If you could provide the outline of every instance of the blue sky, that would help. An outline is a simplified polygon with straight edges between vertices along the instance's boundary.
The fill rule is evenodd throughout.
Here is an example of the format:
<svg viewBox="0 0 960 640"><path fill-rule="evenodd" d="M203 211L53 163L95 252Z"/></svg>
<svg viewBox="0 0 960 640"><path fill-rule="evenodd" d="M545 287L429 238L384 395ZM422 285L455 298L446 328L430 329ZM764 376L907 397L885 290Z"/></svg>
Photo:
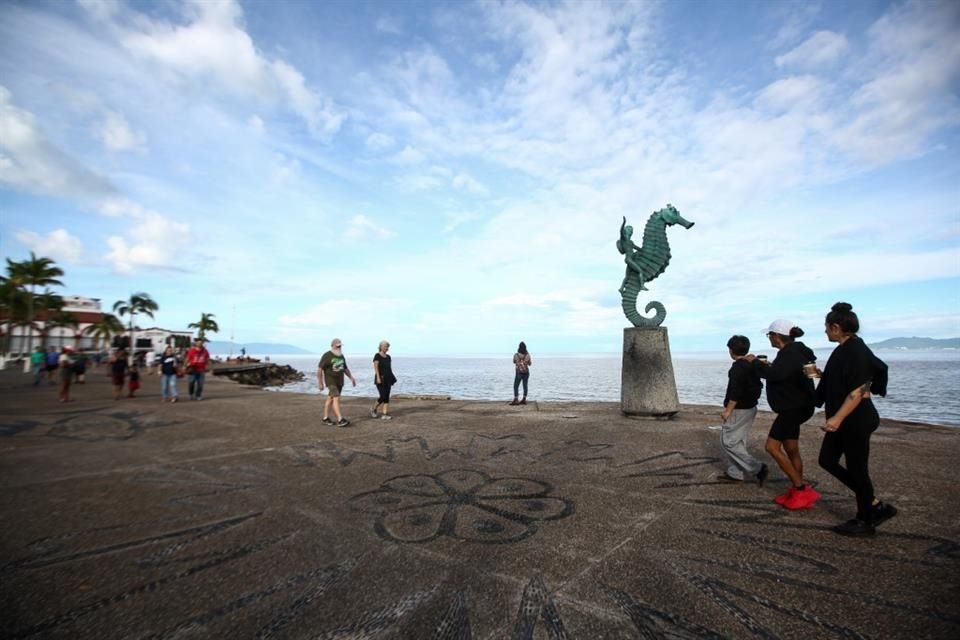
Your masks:
<svg viewBox="0 0 960 640"><path fill-rule="evenodd" d="M720 349L732 332L756 336L775 317L792 319L820 345L823 315L839 299L855 305L868 341L901 335L960 336L960 4L953 2L415 2L0 0L0 254L22 260L32 251L54 258L66 271L64 293L102 298L107 306L135 291L148 291L161 306L154 324L180 330L205 312L217 315L223 340L287 342L320 352L338 335L350 351L371 351L386 337L398 353L510 353L522 338L534 353L618 352L626 324L617 292L625 266L615 247L622 215L640 229L650 214L670 202L696 227L669 229L673 262L640 299L663 301L674 351Z"/></svg>

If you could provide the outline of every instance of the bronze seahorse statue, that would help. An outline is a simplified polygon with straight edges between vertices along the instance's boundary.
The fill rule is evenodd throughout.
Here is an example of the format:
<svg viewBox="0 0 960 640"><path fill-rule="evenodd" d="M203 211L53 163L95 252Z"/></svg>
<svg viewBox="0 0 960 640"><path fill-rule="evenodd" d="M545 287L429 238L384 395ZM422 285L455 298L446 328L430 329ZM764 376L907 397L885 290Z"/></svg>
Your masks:
<svg viewBox="0 0 960 640"><path fill-rule="evenodd" d="M650 301L645 308L645 312L656 310L654 317L646 317L640 314L636 307L638 293L646 289L645 284L663 273L670 261L671 255L665 227L679 224L688 230L695 224L683 218L672 204L667 204L664 208L653 213L648 220L644 231L642 247L636 247L631 238L634 229L627 224L624 216L620 231L620 238L616 244L618 251L623 254L627 266L625 275L620 291L622 298L622 307L627 318L637 327L659 327L665 318L666 310L659 301Z"/></svg>

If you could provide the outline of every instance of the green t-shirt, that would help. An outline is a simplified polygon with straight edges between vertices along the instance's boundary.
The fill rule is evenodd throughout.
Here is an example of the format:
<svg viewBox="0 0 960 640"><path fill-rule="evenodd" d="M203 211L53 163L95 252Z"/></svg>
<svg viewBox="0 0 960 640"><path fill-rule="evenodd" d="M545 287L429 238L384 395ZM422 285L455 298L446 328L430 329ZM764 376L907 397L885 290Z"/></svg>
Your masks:
<svg viewBox="0 0 960 640"><path fill-rule="evenodd" d="M35 366L41 366L45 364L46 360L46 353L42 352L35 351L31 353L31 364Z"/></svg>
<svg viewBox="0 0 960 640"><path fill-rule="evenodd" d="M317 367L323 371L324 379L324 384L329 387L335 387L342 388L344 385L345 371L347 367L346 361L343 355L336 355L331 351L324 353Z"/></svg>

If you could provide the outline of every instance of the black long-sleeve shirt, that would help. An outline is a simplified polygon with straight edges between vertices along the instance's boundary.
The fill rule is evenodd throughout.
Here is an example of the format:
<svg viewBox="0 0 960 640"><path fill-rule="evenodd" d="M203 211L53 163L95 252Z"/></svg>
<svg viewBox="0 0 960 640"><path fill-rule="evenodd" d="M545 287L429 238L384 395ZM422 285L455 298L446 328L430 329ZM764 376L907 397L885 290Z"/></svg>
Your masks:
<svg viewBox="0 0 960 640"><path fill-rule="evenodd" d="M754 362L758 375L767 380L767 399L770 406L777 413L792 410L813 409L815 402L815 389L813 381L803 372L803 364L815 361L816 357L812 350L800 341L794 341L781 348L773 362L768 365L762 364L756 360Z"/></svg>
<svg viewBox="0 0 960 640"><path fill-rule="evenodd" d="M763 387L762 382L755 368L746 360L738 359L733 362L728 373L728 383L723 403L725 407L731 400L736 401L736 409L746 409L756 407Z"/></svg>

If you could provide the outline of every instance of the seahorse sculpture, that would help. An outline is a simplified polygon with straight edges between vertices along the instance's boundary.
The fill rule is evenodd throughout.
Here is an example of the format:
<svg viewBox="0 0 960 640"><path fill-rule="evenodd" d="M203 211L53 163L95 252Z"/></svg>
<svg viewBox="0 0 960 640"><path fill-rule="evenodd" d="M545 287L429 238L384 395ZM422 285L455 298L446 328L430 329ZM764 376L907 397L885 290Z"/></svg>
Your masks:
<svg viewBox="0 0 960 640"><path fill-rule="evenodd" d="M645 308L646 314L655 309L654 317L646 317L640 314L636 307L638 293L647 289L645 284L654 279L664 272L670 261L671 255L665 227L679 224L689 230L695 223L685 220L671 204L667 204L664 208L653 213L648 220L644 230L642 247L637 247L631 239L633 231L632 226L627 225L625 216L620 231L620 238L616 244L618 251L623 254L627 266L623 283L619 290L622 296L622 308L627 318L637 327L656 327L661 325L667 315L664 306L659 301L650 301Z"/></svg>

